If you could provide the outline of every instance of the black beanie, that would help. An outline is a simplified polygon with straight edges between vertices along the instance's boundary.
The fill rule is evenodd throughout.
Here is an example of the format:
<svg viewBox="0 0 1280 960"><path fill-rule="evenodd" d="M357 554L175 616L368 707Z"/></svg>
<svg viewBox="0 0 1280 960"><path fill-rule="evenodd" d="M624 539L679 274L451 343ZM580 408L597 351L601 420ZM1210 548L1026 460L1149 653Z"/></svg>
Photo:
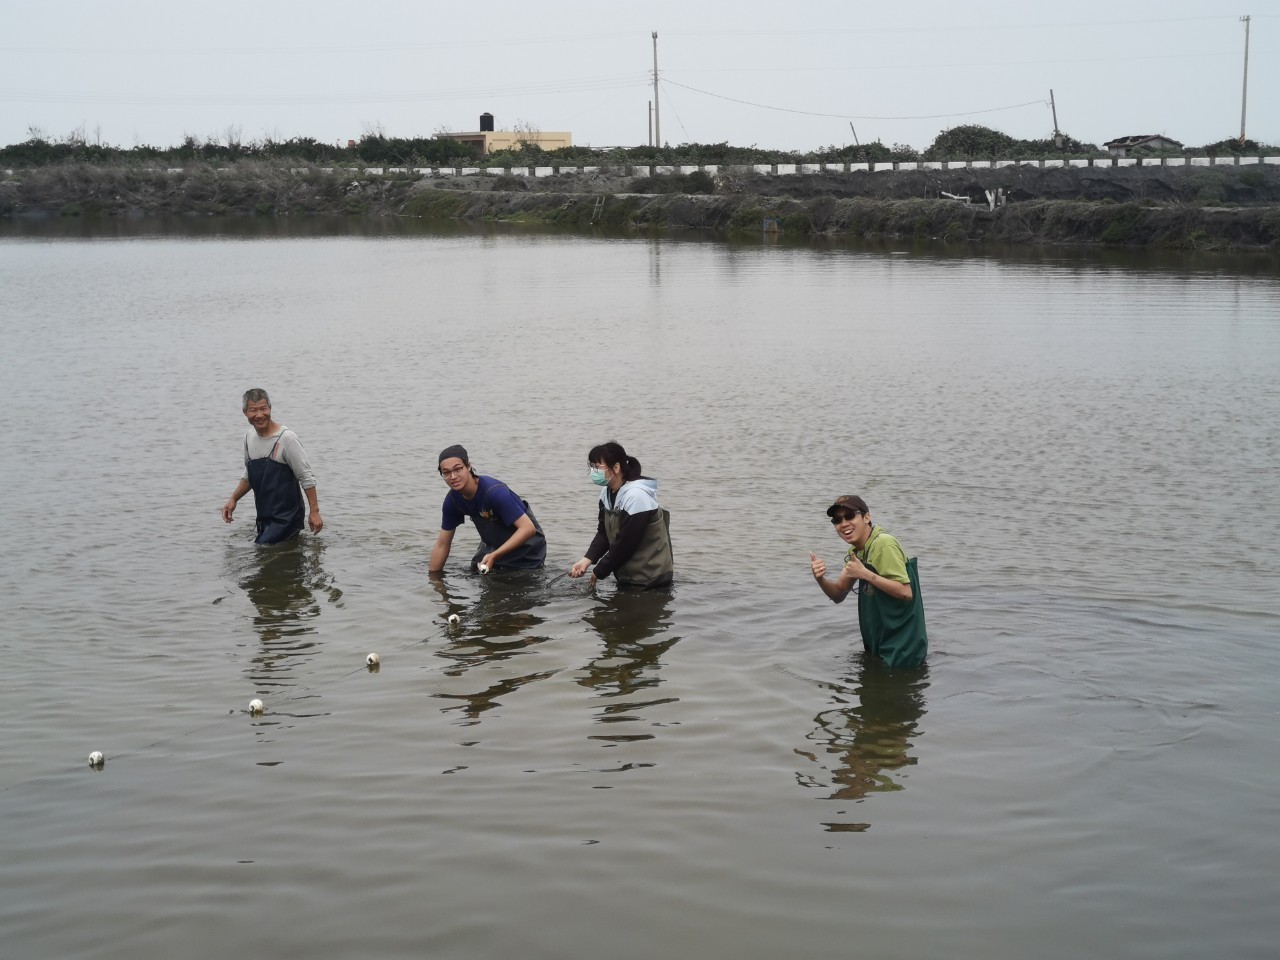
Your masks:
<svg viewBox="0 0 1280 960"><path fill-rule="evenodd" d="M443 449L440 453L438 459L438 467L444 460L456 457L461 459L465 464L469 465L469 458L467 452L463 446L459 444L454 444Z"/></svg>

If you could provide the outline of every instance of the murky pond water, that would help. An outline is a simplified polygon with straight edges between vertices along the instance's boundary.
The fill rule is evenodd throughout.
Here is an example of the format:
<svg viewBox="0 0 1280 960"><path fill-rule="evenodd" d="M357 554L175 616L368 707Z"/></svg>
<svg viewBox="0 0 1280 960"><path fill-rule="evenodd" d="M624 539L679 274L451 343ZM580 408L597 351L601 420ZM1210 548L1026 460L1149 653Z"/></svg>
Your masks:
<svg viewBox="0 0 1280 960"><path fill-rule="evenodd" d="M365 235L144 225L97 232L9 225L0 236L0 336L5 347L0 444L0 652L1 930L13 957L636 957L1265 957L1274 949L1277 841L1280 511L1273 489L1280 450L1280 267L1050 253L1018 256L378 228ZM808 576L811 549L833 563L843 552L822 511L844 492L858 492L920 563L932 651L924 670L893 673L862 662L853 605L830 605ZM585 453L610 437L640 458L671 513L678 579L672 591L632 594L560 576L590 543L596 516ZM434 455L455 441L532 503L549 538L548 568L538 576L471 577L465 529L443 584L425 577L444 492ZM217 513L240 473L243 389L270 389L278 419L299 433L317 472L326 530L279 551L253 548L249 502L229 528Z"/></svg>

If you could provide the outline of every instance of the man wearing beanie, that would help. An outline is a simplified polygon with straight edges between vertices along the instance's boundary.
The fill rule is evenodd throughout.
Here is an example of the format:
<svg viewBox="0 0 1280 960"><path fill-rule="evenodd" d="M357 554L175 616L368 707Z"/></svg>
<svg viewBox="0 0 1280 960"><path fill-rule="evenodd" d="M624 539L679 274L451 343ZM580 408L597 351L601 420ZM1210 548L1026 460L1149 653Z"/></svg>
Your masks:
<svg viewBox="0 0 1280 960"><path fill-rule="evenodd" d="M441 451L438 458L438 471L449 489L443 503L441 528L430 555L429 574L440 575L449 556L455 531L469 517L480 535L481 545L470 561L472 569L530 569L543 567L546 551L545 537L527 502L514 493L506 484L492 477L477 474L464 447L454 444Z"/></svg>

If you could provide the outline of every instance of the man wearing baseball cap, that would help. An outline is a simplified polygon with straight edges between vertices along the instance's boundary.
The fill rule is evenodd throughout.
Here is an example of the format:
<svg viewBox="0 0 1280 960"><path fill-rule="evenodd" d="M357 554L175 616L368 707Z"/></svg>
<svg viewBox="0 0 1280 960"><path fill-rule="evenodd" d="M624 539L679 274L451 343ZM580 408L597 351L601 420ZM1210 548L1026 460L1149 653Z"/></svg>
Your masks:
<svg viewBox="0 0 1280 960"><path fill-rule="evenodd" d="M456 529L469 517L481 537L481 544L471 561L471 568L484 574L496 568L530 569L543 567L546 551L545 537L527 502L514 493L505 483L489 476L479 475L470 464L468 453L463 446L454 444L441 451L438 458L438 471L449 489L443 504L441 528L430 555L429 574L440 575L447 561Z"/></svg>
<svg viewBox="0 0 1280 960"><path fill-rule="evenodd" d="M865 651L882 659L889 667L911 667L921 665L927 654L927 638L922 597L915 558L908 558L895 538L872 523L868 506L860 496L844 495L836 498L826 512L841 539L850 545L843 568L834 580L827 580L825 562L811 552L811 571L820 588L834 603L840 603L856 586L858 593L859 626Z"/></svg>

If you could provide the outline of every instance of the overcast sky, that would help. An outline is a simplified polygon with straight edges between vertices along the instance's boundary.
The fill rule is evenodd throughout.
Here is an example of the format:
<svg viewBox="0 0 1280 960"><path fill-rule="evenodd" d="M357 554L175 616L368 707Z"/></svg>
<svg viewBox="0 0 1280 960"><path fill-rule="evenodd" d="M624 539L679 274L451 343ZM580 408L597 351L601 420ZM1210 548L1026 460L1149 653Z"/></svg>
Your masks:
<svg viewBox="0 0 1280 960"><path fill-rule="evenodd" d="M24 141L33 127L55 140L82 128L87 139L121 146L178 144L187 133L208 140L310 137L334 143L375 131L398 137L477 129L481 112L494 113L498 129L569 130L576 145L631 146L648 143L654 31L658 32L661 140L805 150L872 139L924 148L946 127L978 122L1023 139L1052 135L1049 89L1055 92L1059 127L1076 138L1097 143L1128 134L1164 133L1193 147L1239 134L1245 29L1239 17L1251 13L1247 133L1252 139L1280 145L1280 0L1248 0L1237 9L1222 0L1084 0L1051 4L1021 0L877 2L727 2L568 3L561 0L480 0L447 2L183 2L52 0L40 4L0 0L0 144Z"/></svg>

